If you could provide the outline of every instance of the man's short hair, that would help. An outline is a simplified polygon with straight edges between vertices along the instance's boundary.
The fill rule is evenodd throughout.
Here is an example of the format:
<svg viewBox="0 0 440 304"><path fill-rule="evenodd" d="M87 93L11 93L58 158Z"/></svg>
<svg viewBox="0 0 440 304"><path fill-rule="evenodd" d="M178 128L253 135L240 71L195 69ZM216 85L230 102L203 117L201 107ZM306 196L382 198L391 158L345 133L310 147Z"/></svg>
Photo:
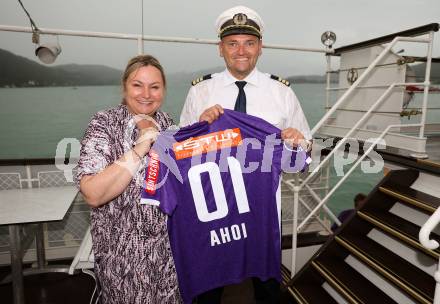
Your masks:
<svg viewBox="0 0 440 304"><path fill-rule="evenodd" d="M354 202L356 209L359 205L359 204L365 200L367 196L366 195L362 193L358 193L354 198Z"/></svg>

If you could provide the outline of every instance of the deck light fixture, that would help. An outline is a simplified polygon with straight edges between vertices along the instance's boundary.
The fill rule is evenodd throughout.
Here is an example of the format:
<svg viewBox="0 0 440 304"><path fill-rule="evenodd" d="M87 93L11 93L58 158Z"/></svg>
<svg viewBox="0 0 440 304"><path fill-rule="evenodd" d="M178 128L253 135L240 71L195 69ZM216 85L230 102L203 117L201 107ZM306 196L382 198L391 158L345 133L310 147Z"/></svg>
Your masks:
<svg viewBox="0 0 440 304"><path fill-rule="evenodd" d="M54 62L58 55L60 54L61 50L58 40L56 44L40 44L40 34L41 32L24 6L21 0L18 0L19 3L28 17L29 19L32 31L32 42L36 45L35 54L39 59L41 61L46 64L50 64Z"/></svg>
<svg viewBox="0 0 440 304"><path fill-rule="evenodd" d="M334 32L330 31L325 31L321 36L321 40L324 45L329 48L332 48L332 45L335 43L336 39L336 35Z"/></svg>
<svg viewBox="0 0 440 304"><path fill-rule="evenodd" d="M59 43L55 44L39 44L35 51L35 55L39 58L39 60L46 64L50 64L54 62L57 57L61 52L61 48L59 44Z"/></svg>

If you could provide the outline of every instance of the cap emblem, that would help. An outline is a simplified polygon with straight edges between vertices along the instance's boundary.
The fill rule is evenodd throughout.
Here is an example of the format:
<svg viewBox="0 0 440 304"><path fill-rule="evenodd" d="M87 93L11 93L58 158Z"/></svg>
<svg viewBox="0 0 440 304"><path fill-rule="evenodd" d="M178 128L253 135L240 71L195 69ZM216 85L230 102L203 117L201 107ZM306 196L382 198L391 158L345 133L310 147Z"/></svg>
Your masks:
<svg viewBox="0 0 440 304"><path fill-rule="evenodd" d="M233 23L236 25L245 25L247 22L247 18L246 14L240 13L233 15Z"/></svg>

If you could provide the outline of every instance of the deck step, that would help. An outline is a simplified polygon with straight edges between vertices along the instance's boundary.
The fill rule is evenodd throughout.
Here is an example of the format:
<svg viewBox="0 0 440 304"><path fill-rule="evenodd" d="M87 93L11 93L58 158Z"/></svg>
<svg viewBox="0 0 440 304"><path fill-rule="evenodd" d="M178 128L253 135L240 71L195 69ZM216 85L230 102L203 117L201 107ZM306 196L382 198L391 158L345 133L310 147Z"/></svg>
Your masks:
<svg viewBox="0 0 440 304"><path fill-rule="evenodd" d="M300 277L286 287L290 295L295 299L297 303L304 304L326 303L327 304L338 304L324 289L322 285L325 281L319 273L313 268L309 267L302 272Z"/></svg>
<svg viewBox="0 0 440 304"><path fill-rule="evenodd" d="M415 248L436 259L440 259L440 249L432 250L426 248L420 244L418 237L420 227L400 217L388 212L385 213L380 211L363 209L362 211L358 211L357 215L386 233L395 237ZM434 233L431 233L430 238L440 242L440 236Z"/></svg>
<svg viewBox="0 0 440 304"><path fill-rule="evenodd" d="M311 260L291 279L288 270L283 274L287 286L297 303L348 303L352 304L377 303L433 303L436 283L433 276L440 256L440 249L432 250L426 249L419 243L418 236L421 226L426 220L440 205L440 198L436 197L437 189L437 181L430 178L427 183L419 171L411 169L392 171L372 190L365 202L347 222L335 232L321 248L316 252ZM431 233L431 238L440 242L440 232ZM399 213L409 209L411 215Z"/></svg>
<svg viewBox="0 0 440 304"><path fill-rule="evenodd" d="M335 281L344 288L344 292L346 293L358 303L372 303L393 304L397 303L371 282L359 273L344 261L347 254L347 250L337 243L334 243L322 254L314 262L320 267Z"/></svg>
<svg viewBox="0 0 440 304"><path fill-rule="evenodd" d="M408 294L421 303L432 303L434 295L435 281L433 277L427 274L407 261L367 237L350 233L341 234L335 238L338 243L349 251L356 257Z"/></svg>
<svg viewBox="0 0 440 304"><path fill-rule="evenodd" d="M297 236L297 248L319 245L320 245L324 243L328 240L329 236L330 235L320 235L319 233L315 232L307 232L305 233L299 233ZM285 234L287 235L282 235L281 242L281 244L282 250L291 249L292 247L292 235L290 234Z"/></svg>
<svg viewBox="0 0 440 304"><path fill-rule="evenodd" d="M385 161L389 163L394 163L398 165L406 168L410 168L413 170L431 173L434 174L440 174L440 164L438 161L427 159L426 160L422 159L415 159L412 157L406 157L402 155L399 155L388 152L382 151L378 151Z"/></svg>
<svg viewBox="0 0 440 304"><path fill-rule="evenodd" d="M432 167L433 168L440 169L440 161L436 160L426 159L417 159L417 163Z"/></svg>
<svg viewBox="0 0 440 304"><path fill-rule="evenodd" d="M440 199L436 197L427 194L404 186L399 185L395 183L387 183L386 186L379 187L380 191L388 195L397 199L402 202L412 205L430 214L434 213L436 209L440 206Z"/></svg>

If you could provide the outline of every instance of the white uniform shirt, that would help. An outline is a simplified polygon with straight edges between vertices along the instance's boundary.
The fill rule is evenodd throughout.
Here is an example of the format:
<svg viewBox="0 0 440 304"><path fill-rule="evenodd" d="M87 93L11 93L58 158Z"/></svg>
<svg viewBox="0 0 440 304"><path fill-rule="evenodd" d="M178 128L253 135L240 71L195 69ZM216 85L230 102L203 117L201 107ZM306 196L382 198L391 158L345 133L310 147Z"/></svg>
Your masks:
<svg viewBox="0 0 440 304"><path fill-rule="evenodd" d="M269 74L261 73L256 68L243 80L247 82L244 88L246 96L246 104L247 114L262 118L282 130L290 127L298 129L307 140L312 138L308 124L306 120L299 102L293 91L286 85L276 80L271 79ZM180 126L185 126L199 121L200 115L208 108L217 104L227 109L234 109L234 107L238 93L238 88L235 82L239 80L232 76L227 69L224 72L211 74L211 79L204 80L193 86L190 89L180 117Z"/></svg>

